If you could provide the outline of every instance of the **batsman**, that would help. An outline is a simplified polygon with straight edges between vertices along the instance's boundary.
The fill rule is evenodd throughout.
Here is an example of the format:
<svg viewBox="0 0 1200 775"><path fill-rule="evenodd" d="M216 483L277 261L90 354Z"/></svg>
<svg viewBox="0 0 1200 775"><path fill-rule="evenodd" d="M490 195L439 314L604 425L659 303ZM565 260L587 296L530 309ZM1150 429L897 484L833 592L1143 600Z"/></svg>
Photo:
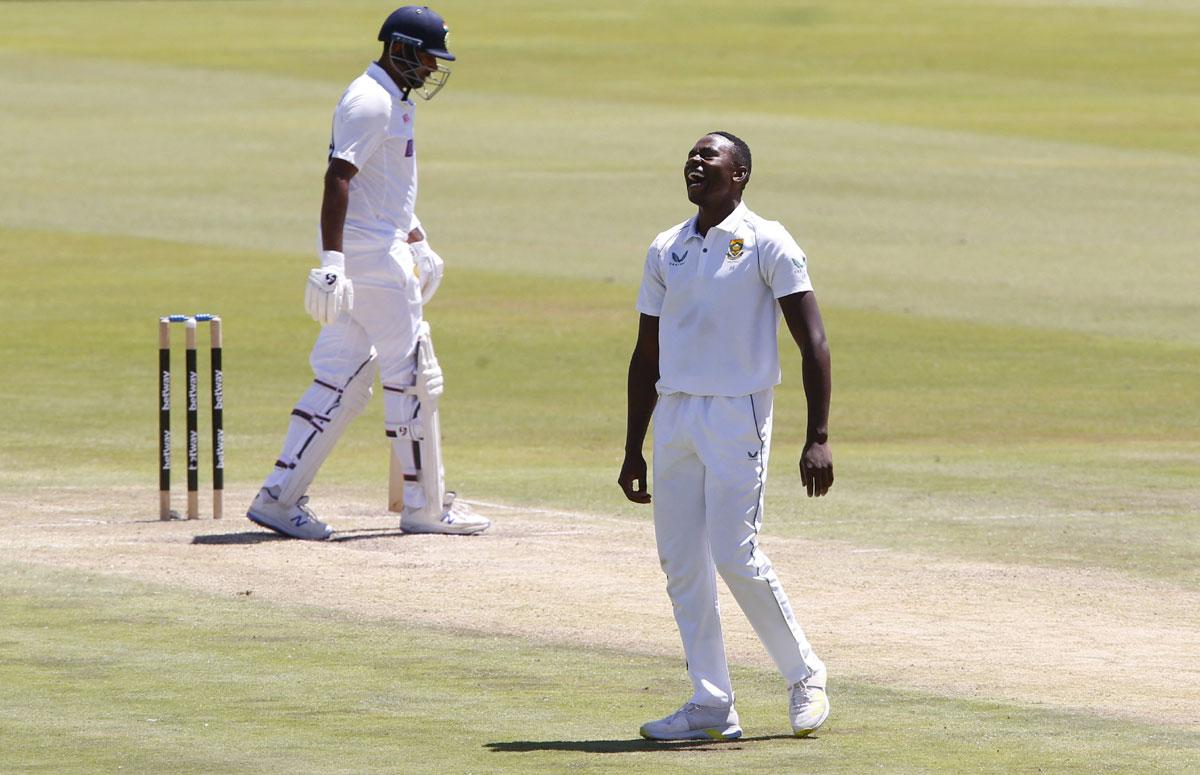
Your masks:
<svg viewBox="0 0 1200 775"><path fill-rule="evenodd" d="M447 47L448 28L440 15L425 6L404 6L389 14L379 32L383 54L349 85L335 109L321 211L318 248L320 265L309 272L305 296L306 309L322 327L309 357L315 378L293 409L281 453L246 514L251 521L289 537L326 540L333 531L308 508L308 487L347 426L367 405L377 373L382 384L386 435L391 443L397 483L391 502L401 510L401 530L419 533L476 534L491 525L445 491L439 433L438 406L444 383L422 308L439 288L444 262L430 246L415 210L418 182L414 135L415 95L429 101L445 84L455 57Z"/></svg>

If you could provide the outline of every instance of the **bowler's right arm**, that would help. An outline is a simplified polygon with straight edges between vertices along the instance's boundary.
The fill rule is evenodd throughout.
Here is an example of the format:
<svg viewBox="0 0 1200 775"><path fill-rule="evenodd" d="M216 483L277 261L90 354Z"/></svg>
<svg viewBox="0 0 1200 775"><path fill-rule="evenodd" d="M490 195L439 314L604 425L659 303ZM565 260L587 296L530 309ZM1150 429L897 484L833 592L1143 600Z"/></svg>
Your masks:
<svg viewBox="0 0 1200 775"><path fill-rule="evenodd" d="M657 400L656 384L659 378L659 317L641 313L637 341L629 366L627 386L628 410L624 461L617 481L628 499L637 503L649 503L652 497L648 491L647 468L642 449Z"/></svg>

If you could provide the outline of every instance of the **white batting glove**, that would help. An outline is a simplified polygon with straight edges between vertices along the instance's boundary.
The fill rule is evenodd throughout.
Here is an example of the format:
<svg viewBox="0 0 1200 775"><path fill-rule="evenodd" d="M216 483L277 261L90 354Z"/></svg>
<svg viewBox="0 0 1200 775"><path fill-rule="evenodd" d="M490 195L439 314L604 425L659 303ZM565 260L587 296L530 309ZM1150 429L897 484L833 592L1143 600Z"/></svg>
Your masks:
<svg viewBox="0 0 1200 775"><path fill-rule="evenodd" d="M431 399L436 401L444 391L444 379L442 370L436 360L422 365L416 376L416 384L417 390L422 400Z"/></svg>
<svg viewBox="0 0 1200 775"><path fill-rule="evenodd" d="M311 270L308 277L305 295L306 310L314 320L322 325L328 325L336 320L344 309L349 310L353 308L353 285L350 279L345 276L344 265L344 255L337 251L322 251L320 255L322 266Z"/></svg>
<svg viewBox="0 0 1200 775"><path fill-rule="evenodd" d="M422 304L427 304L436 292L442 279L444 271L444 261L430 246L427 240L422 240L410 245L414 261L414 269L421 288Z"/></svg>

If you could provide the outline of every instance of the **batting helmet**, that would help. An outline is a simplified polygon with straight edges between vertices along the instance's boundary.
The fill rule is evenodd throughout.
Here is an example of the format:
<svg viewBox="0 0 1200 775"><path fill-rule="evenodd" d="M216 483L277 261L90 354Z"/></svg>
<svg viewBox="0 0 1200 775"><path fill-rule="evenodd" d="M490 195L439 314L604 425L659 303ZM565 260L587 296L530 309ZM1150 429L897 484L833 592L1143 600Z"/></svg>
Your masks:
<svg viewBox="0 0 1200 775"><path fill-rule="evenodd" d="M453 61L457 58L448 50L446 42L448 28L440 15L426 6L405 6L395 10L387 17L380 30L378 40L386 42L399 42L410 45L439 59Z"/></svg>

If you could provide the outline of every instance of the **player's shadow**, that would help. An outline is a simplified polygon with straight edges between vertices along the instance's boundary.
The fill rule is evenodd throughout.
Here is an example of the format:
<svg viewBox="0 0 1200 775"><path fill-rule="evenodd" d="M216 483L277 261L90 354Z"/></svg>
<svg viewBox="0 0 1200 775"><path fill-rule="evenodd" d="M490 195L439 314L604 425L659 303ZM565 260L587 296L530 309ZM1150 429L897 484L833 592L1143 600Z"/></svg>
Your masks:
<svg viewBox="0 0 1200 775"><path fill-rule="evenodd" d="M287 540L291 540L284 536L275 533L262 531L248 531L244 532L219 534L208 534L194 536L191 543L195 545L246 545Z"/></svg>
<svg viewBox="0 0 1200 775"><path fill-rule="evenodd" d="M408 538L409 534L403 533L399 528L381 529L366 528L353 530L337 530L329 541L334 543L377 539L384 538Z"/></svg>
<svg viewBox="0 0 1200 775"><path fill-rule="evenodd" d="M298 540L272 532L251 530L243 532L233 533L200 535L193 537L192 544L197 545L248 545L268 542ZM408 536L397 528L390 529L367 529L336 532L327 543L332 543L387 538L402 538Z"/></svg>
<svg viewBox="0 0 1200 775"><path fill-rule="evenodd" d="M744 744L779 739L795 739L792 735L781 734L744 737L730 741L696 740L670 741L655 741L639 738L616 740L515 741L486 743L485 747L497 753L524 753L540 751L563 751L607 754L637 752L665 752L700 749L715 750L739 750Z"/></svg>

